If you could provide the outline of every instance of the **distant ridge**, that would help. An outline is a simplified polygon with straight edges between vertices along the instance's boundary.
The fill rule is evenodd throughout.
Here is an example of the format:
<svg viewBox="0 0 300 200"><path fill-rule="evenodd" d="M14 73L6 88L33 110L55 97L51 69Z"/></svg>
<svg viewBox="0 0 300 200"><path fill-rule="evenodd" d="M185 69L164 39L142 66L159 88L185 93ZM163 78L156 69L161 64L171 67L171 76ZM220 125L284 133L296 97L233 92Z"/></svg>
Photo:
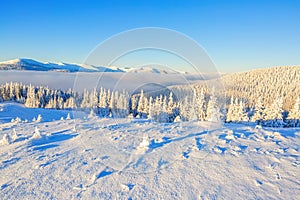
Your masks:
<svg viewBox="0 0 300 200"><path fill-rule="evenodd" d="M118 68L112 68L99 66L95 66L82 64L58 63L42 62L31 59L23 58L21 58L17 59L0 62L0 70L20 70L41 71L51 71L72 72L124 72L124 71Z"/></svg>
<svg viewBox="0 0 300 200"><path fill-rule="evenodd" d="M178 74L182 73L171 69L158 67L154 66L150 66L137 68L121 68L113 66L108 67L89 65L84 64L68 63L61 62L59 63L43 62L25 58L16 59L0 62L0 70L4 70L37 71L46 71L69 72L109 72L132 73L141 73L164 74Z"/></svg>

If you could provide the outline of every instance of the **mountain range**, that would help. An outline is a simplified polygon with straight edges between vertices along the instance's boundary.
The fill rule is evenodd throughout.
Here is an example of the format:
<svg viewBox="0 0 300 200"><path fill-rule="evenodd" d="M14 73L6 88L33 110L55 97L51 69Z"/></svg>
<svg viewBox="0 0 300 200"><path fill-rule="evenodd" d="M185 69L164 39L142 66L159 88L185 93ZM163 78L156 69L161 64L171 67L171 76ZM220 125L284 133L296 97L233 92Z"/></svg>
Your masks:
<svg viewBox="0 0 300 200"><path fill-rule="evenodd" d="M180 72L170 69L152 66L146 66L139 68L127 68L129 67L121 68L112 66L112 67L97 66L84 64L66 63L62 62L58 63L46 62L42 62L31 59L23 58L19 58L11 60L0 62L0 70L18 70L23 71L21 70L32 71L46 71L69 72L115 72L128 73L126 72L133 73L144 73L167 74L179 74Z"/></svg>

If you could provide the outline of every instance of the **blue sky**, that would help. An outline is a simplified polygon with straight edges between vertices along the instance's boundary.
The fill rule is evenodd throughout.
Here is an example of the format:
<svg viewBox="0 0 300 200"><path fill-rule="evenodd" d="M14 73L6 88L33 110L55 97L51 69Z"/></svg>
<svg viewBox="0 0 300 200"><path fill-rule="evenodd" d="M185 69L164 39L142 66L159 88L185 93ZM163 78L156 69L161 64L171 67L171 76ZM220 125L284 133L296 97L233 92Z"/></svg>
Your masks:
<svg viewBox="0 0 300 200"><path fill-rule="evenodd" d="M0 61L22 57L46 61L61 61L82 63L92 50L101 42L115 34L131 29L145 27L161 27L175 30L187 35L195 40L207 51L219 70L225 72L250 70L248 69L284 65L300 65L300 1L294 0L284 0L280 1L272 0L241 0L237 1L229 0L224 1L210 0L187 1L181 0L159 1L153 0L149 1L137 0L119 1L115 0L107 1L80 1L66 0L38 1L30 0L26 1L20 0L0 1ZM125 65L130 65L127 58ZM122 65L122 61L117 64Z"/></svg>

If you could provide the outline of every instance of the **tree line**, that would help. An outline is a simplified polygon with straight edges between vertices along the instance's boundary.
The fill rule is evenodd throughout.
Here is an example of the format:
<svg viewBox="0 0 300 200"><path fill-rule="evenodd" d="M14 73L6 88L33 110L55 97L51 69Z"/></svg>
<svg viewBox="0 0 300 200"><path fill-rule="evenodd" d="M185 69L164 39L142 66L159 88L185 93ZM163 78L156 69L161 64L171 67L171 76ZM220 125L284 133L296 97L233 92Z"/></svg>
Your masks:
<svg viewBox="0 0 300 200"><path fill-rule="evenodd" d="M98 90L94 89L90 91L85 90L82 94L70 89L66 91L50 89L47 87L28 85L10 82L0 86L0 101L13 101L23 103L26 107L35 108L62 109L73 109L82 110L95 113L101 117L115 117L122 118L130 116L134 118L142 118L165 123L181 121L223 121L227 123L245 123L252 122L262 126L275 127L300 127L300 98L296 100L293 106L289 111L283 109L283 97L277 98L270 104L265 104L263 98L259 97L255 102L250 105L242 98L235 98L232 96L228 102L223 104L219 101L217 96L214 90L209 91L202 87L192 87L190 93L182 98L175 98L173 93L155 95L155 97L143 92L143 90L138 94L131 95L125 91L120 92L102 88Z"/></svg>

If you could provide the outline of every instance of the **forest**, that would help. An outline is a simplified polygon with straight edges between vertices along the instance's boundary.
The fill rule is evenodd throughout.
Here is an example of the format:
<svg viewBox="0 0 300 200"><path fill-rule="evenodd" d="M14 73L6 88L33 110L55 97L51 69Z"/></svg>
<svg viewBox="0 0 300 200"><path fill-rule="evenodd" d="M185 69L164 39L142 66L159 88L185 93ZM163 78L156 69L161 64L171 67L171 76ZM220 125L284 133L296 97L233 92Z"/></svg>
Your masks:
<svg viewBox="0 0 300 200"><path fill-rule="evenodd" d="M269 127L300 127L300 97L297 98L289 110L284 109L284 103L289 96L275 98L267 104L262 94L253 103L250 99L236 97L239 95L233 95L226 97L226 101L222 101L217 91L213 88L209 90L205 87L197 86L190 87L188 93L186 87L183 91L188 95L181 95L184 97L179 97L177 89L175 97L171 89L168 93L152 95L145 93L141 90L139 94L130 94L125 91L120 92L108 90L104 88L94 89L91 91L86 90L81 94L70 89L66 91L50 89L47 87L28 85L11 82L0 86L0 102L7 102L11 101L21 103L30 108L34 108L82 110L101 117L107 117L122 118L126 117L143 118L159 122L166 123L182 121L222 121L226 123L254 123L258 125Z"/></svg>

